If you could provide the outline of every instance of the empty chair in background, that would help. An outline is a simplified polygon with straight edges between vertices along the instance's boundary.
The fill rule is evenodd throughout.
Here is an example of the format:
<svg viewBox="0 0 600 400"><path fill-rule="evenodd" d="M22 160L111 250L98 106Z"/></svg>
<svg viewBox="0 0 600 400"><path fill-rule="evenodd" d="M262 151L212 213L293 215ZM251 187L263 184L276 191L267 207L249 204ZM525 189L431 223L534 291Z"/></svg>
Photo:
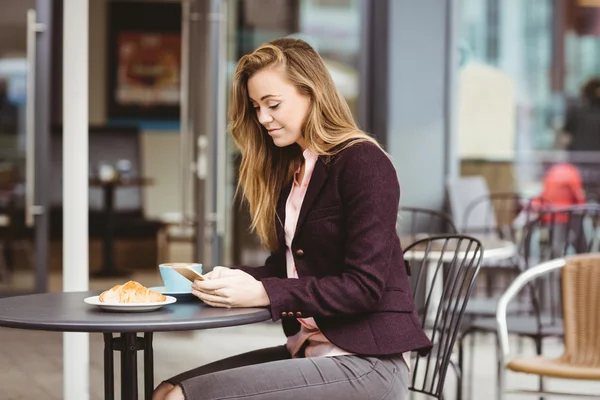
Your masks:
<svg viewBox="0 0 600 400"><path fill-rule="evenodd" d="M506 370L518 373L535 374L544 377L576 380L600 380L600 337L598 333L600 326L597 309L597 302L600 297L600 254L585 254L551 260L535 266L519 275L507 290L500 300L496 318L500 349L497 400L506 399ZM507 306L516 295L527 286L548 276L561 272L561 307L564 313L563 325L565 350L559 358L549 358L539 354L533 357L519 357L508 360L510 353L508 337L509 332L506 313ZM542 385L538 391L526 390L513 390L512 393L522 393L538 395L574 396L574 393L559 393L546 391ZM597 398L597 393L588 393L585 398Z"/></svg>
<svg viewBox="0 0 600 400"><path fill-rule="evenodd" d="M405 246L418 240L436 234L448 233L453 234L458 232L451 216L443 212L426 208L410 207L401 206L398 213L397 226L397 231L401 239L402 244Z"/></svg>
<svg viewBox="0 0 600 400"><path fill-rule="evenodd" d="M520 252L523 262L523 271L539 263L570 255L600 251L600 205L586 204L567 208L549 209L541 213L525 227ZM528 285L528 289L519 294L527 299L531 306L520 315L508 315L507 320L507 330L511 335L533 339L538 356L542 354L544 338L563 336L563 320L560 287L560 277L554 273L549 273L543 279L539 279ZM491 316L474 319L468 326L468 330L496 334L497 330L496 320ZM543 390L543 382L540 381L539 390Z"/></svg>

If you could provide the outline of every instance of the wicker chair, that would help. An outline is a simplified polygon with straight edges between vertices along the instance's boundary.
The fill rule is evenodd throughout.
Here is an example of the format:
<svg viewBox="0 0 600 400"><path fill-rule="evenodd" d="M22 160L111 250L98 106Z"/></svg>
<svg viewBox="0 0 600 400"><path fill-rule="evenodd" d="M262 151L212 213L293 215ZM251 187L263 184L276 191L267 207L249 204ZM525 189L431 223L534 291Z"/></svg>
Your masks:
<svg viewBox="0 0 600 400"><path fill-rule="evenodd" d="M545 262L529 269L518 276L500 299L497 314L497 331L501 350L499 360L500 364L497 399L504 400L505 396L506 369L518 373L534 374L540 376L576 380L600 380L600 319L597 308L600 297L600 253L577 255ZM561 357L553 359L540 355L532 357L520 357L506 361L510 354L506 313L509 302L517 295L519 291L532 282L562 269L561 279L563 316L564 342L565 350ZM540 387L540 391L522 390L512 390L511 393L560 396L578 396L598 399L598 394L564 393L549 392Z"/></svg>
<svg viewBox="0 0 600 400"><path fill-rule="evenodd" d="M519 251L524 261L524 270L541 262L571 255L600 251L600 205L586 204L567 208L547 210L541 213L525 228ZM509 315L507 319L509 333L523 338L529 338L534 341L537 355L542 355L543 339L550 337L563 337L562 310L560 300L559 279L551 274L528 286L528 290L520 294L531 301L526 302L530 305L528 312L521 315ZM471 321L468 325L464 326L464 334L475 332L484 332L496 334L497 328L495 317L481 317ZM543 391L543 383L541 379L539 389ZM516 311L511 302L509 310ZM459 365L463 367L461 354Z"/></svg>

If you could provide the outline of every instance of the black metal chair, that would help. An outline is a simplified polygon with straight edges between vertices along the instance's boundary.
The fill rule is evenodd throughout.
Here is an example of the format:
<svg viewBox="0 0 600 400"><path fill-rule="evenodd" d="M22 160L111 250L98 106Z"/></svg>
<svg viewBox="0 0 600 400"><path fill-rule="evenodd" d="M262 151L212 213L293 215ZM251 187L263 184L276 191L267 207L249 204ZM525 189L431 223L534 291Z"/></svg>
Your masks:
<svg viewBox="0 0 600 400"><path fill-rule="evenodd" d="M460 232L477 237L485 236L512 242L517 246L521 244L523 227L535 219L540 212L551 208L550 203L540 198L529 198L516 193L509 192L505 193L493 193L475 198L465 208ZM485 285L485 297L490 298L497 296L493 300L479 304L475 301L471 302L466 315L495 315L497 298L505 289L509 282L504 282L495 275L508 275L509 280L521 272L522 255L516 253L513 257L501 260L483 260L482 275L486 280ZM501 284L494 288L494 282Z"/></svg>
<svg viewBox="0 0 600 400"><path fill-rule="evenodd" d="M540 199L532 199L513 192L487 193L472 198L462 211L461 233L472 235L476 237L485 237L513 242L515 246L520 247L523 226L530 222L534 219L538 212L547 208L548 203ZM469 334L477 332L469 326L472 321L481 318L493 317L496 312L499 296L509 284L511 280L521 272L523 262L522 255L518 253L507 259L496 259L483 261L479 280L484 279L477 287L465 313L464 332L459 343L460 364L463 366L462 358L464 341ZM474 362L475 336L473 334L470 344L471 366ZM513 303L509 311L512 313L520 311L522 307L522 303ZM482 285L485 292L481 296L477 290Z"/></svg>
<svg viewBox="0 0 600 400"><path fill-rule="evenodd" d="M522 227L533 219L530 217L540 210L550 207L550 204L541 199L533 199L514 192L505 192L501 193L491 193L473 198L466 206L463 213L463 219L461 222L460 231L465 234L493 236L505 240L509 240L515 242L519 241L519 233Z"/></svg>
<svg viewBox="0 0 600 400"><path fill-rule="evenodd" d="M600 246L600 204L586 204L567 208L544 210L524 228L519 252L523 259L522 270L542 262L571 255L598 251ZM536 280L535 285L529 285L526 293L530 306L526 313L509 315L507 319L508 330L510 334L532 339L535 344L537 354L541 355L543 339L549 337L563 337L562 313L560 293L560 277L556 274L548 274L545 279ZM470 333L481 332L496 334L497 328L495 317L474 318L464 329L462 339ZM459 366L462 367L462 354L459 358ZM540 391L544 389L540 379Z"/></svg>
<svg viewBox="0 0 600 400"><path fill-rule="evenodd" d="M402 239L404 246L423 238L436 234L454 234L458 232L452 217L443 212L425 208L413 207L407 207L401 206L398 213L397 224L397 231Z"/></svg>
<svg viewBox="0 0 600 400"><path fill-rule="evenodd" d="M440 399L444 398L443 391L448 367L453 365L459 384L461 380L461 372L451 360L455 343L459 335L462 320L482 260L483 249L480 241L468 236L455 234L434 236L418 240L404 249L404 257L412 272L410 277L415 303L422 327L429 335L434 347L428 355L422 356L415 353L412 359L410 390ZM457 398L461 399L461 385L457 384Z"/></svg>

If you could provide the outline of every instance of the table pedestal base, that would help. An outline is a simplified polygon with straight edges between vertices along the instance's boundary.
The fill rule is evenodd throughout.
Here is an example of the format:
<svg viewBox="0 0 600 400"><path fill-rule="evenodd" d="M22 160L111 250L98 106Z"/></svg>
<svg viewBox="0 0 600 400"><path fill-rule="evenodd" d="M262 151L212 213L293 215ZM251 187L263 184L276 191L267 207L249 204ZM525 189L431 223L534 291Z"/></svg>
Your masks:
<svg viewBox="0 0 600 400"><path fill-rule="evenodd" d="M114 400L114 351L121 351L121 399L138 399L137 360L137 351L144 350L144 399L151 400L154 388L153 377L153 353L152 342L153 334L150 332L146 332L143 337L138 337L136 333L121 333L119 337L113 337L113 333L104 333L104 378L105 400Z"/></svg>

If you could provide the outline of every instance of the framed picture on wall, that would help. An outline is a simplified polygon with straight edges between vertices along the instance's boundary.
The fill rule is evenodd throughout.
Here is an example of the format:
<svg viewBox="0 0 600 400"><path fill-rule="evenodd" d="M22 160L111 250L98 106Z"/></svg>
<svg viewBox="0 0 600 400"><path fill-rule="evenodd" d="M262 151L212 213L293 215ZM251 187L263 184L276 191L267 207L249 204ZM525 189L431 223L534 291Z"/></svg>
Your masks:
<svg viewBox="0 0 600 400"><path fill-rule="evenodd" d="M172 2L114 1L108 3L108 49L107 66L109 87L107 92L109 120L118 120L174 121L179 119L181 75L181 4Z"/></svg>

